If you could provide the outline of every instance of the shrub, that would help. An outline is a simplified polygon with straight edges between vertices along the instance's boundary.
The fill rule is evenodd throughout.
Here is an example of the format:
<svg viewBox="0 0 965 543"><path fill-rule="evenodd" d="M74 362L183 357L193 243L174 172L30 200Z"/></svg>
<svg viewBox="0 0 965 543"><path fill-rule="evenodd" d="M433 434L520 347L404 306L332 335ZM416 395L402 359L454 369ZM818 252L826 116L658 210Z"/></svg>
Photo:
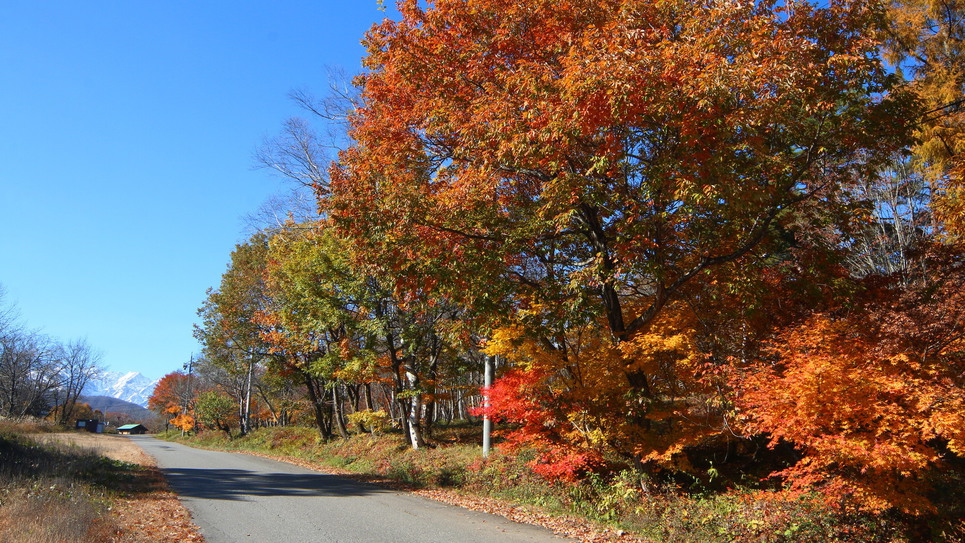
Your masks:
<svg viewBox="0 0 965 543"><path fill-rule="evenodd" d="M366 409L348 415L347 418L350 423L358 427L360 432L370 432L377 435L383 434L391 427L392 421L388 414L385 410L381 410L374 411L370 409Z"/></svg>

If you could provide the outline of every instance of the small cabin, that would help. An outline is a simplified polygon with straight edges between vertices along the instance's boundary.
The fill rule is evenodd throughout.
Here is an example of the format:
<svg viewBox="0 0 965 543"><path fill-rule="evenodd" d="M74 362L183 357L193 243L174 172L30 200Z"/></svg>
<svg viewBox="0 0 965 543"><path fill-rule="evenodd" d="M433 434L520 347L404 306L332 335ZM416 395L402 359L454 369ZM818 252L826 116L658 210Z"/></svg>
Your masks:
<svg viewBox="0 0 965 543"><path fill-rule="evenodd" d="M104 423L95 419L76 419L75 429L87 431L93 433L103 433L104 429Z"/></svg>
<svg viewBox="0 0 965 543"><path fill-rule="evenodd" d="M140 424L127 424L129 425L124 425L117 428L118 434L129 435L138 435L147 433L147 428Z"/></svg>

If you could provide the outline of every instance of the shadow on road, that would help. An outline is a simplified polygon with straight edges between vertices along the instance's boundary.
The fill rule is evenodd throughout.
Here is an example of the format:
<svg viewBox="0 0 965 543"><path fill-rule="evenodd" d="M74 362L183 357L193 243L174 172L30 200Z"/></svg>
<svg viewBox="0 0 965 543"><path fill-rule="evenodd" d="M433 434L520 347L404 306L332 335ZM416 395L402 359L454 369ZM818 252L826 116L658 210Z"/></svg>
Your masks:
<svg viewBox="0 0 965 543"><path fill-rule="evenodd" d="M228 500L243 500L248 496L318 496L339 497L362 496L391 492L390 490L367 484L361 484L338 476L325 474L286 474L282 473L262 474L244 470L220 469L163 469L173 490L183 497Z"/></svg>

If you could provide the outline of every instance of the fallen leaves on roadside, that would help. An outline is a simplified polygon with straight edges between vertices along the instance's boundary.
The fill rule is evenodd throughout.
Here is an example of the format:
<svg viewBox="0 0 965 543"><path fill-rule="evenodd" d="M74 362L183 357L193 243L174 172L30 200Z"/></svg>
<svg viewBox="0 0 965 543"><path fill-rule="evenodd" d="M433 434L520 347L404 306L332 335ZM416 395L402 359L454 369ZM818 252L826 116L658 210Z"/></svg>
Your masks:
<svg viewBox="0 0 965 543"><path fill-rule="evenodd" d="M155 491L149 495L138 495L127 499L119 500L114 504L113 512L119 523L123 528L123 533L117 538L118 543L168 543L191 542L199 543L204 541L196 526L192 523L190 514L172 491Z"/></svg>

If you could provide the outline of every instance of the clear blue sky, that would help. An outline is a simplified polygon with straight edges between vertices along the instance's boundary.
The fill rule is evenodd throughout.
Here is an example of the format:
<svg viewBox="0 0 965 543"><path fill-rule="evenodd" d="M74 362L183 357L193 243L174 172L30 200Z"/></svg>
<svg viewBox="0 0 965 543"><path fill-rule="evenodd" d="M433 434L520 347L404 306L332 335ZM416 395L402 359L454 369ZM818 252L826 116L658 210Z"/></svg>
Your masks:
<svg viewBox="0 0 965 543"><path fill-rule="evenodd" d="M287 96L292 90L305 89L323 96L328 84L327 67L340 67L350 75L359 72L364 31L393 12L380 12L376 0L260 1L184 0L79 2L75 0L3 1L0 29L0 280L27 325L62 341L82 337L104 353L103 365L112 371L138 371L154 379L181 367L199 348L191 333L207 288L217 286L234 245L246 237L245 216L288 187L279 177L255 168L252 155L266 137L277 135L285 118L306 115Z"/></svg>

